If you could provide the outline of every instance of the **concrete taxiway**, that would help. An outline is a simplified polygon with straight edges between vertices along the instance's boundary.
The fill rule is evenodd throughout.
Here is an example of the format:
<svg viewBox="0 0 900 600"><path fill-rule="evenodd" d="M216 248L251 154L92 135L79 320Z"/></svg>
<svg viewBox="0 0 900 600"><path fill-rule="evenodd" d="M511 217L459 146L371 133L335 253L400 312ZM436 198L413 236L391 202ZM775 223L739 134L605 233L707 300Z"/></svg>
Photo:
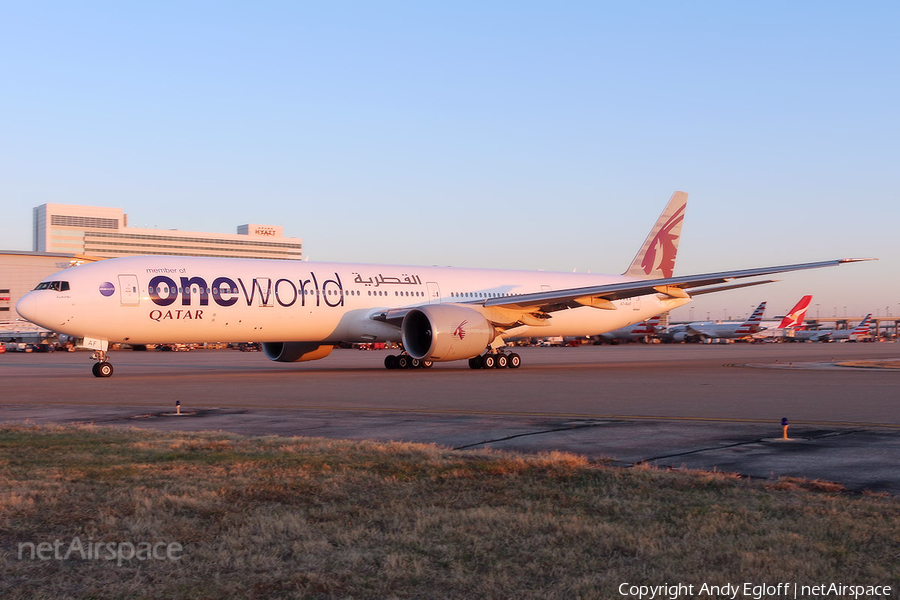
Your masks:
<svg viewBox="0 0 900 600"><path fill-rule="evenodd" d="M352 439L405 440L458 448L490 448L531 452L557 450L578 453L624 466L647 462L662 466L728 471L761 478L788 476L839 482L849 489L900 493L900 369L892 368L900 358L900 344L845 344L675 345L520 349L524 366L517 370L471 371L462 363L438 364L431 370L387 371L381 367L386 351L338 350L322 361L292 364L271 363L262 354L231 351L197 351L189 353L119 351L110 355L117 372L109 379L93 378L87 353L7 354L0 356L0 423L93 423L175 430L220 430L246 434L302 435ZM789 440L782 440L781 418L790 419ZM183 415L173 416L176 401L181 403Z"/></svg>

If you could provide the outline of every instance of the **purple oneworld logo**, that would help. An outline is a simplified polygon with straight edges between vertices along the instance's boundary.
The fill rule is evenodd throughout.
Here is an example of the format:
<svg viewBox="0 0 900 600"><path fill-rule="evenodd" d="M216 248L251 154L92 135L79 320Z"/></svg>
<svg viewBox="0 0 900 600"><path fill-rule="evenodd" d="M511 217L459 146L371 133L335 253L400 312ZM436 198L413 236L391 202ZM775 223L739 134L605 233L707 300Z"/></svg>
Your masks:
<svg viewBox="0 0 900 600"><path fill-rule="evenodd" d="M104 296L108 297L115 293L115 286L110 282L105 282L99 285L99 289L100 293Z"/></svg>

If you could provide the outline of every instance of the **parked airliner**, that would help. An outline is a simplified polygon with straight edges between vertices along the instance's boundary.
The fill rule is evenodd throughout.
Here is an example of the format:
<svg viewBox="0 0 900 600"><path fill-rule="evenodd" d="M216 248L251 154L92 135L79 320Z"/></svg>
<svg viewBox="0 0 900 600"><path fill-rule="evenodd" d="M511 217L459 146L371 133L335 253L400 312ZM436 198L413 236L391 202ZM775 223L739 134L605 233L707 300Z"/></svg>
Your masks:
<svg viewBox="0 0 900 600"><path fill-rule="evenodd" d="M827 342L839 340L847 340L871 336L871 313L865 316L855 327L846 329L826 329L806 330L796 331L793 336L795 340L823 342Z"/></svg>
<svg viewBox="0 0 900 600"><path fill-rule="evenodd" d="M793 340L796 333L804 328L803 323L813 295L804 295L794 306L780 321L764 321L759 332L753 334L752 338L757 341L762 340Z"/></svg>
<svg viewBox="0 0 900 600"><path fill-rule="evenodd" d="M746 321L740 323L726 322L697 322L675 325L658 334L662 340L670 342L698 342L722 339L739 339L748 337L760 331L762 318L767 303L763 300Z"/></svg>
<svg viewBox="0 0 900 600"><path fill-rule="evenodd" d="M688 194L675 192L628 269L621 275L607 275L456 268L169 256L136 256L110 259L73 267L50 276L20 300L15 308L24 318L55 331L83 339L83 346L95 350L94 376L107 378L114 372L108 357L109 344L190 343L209 341L259 341L271 360L287 362L323 359L340 342L402 342L403 353L386 357L385 367L429 366L435 361L468 360L471 368L520 367L520 356L502 351L507 338L596 335L632 324L691 302L691 294L759 284L760 280L730 284L734 280L782 272L832 266L863 259L847 259L675 277L673 271Z"/></svg>
<svg viewBox="0 0 900 600"><path fill-rule="evenodd" d="M647 320L602 334L596 337L601 341L615 344L619 342L633 342L647 339L656 336L661 316L662 315L656 315Z"/></svg>

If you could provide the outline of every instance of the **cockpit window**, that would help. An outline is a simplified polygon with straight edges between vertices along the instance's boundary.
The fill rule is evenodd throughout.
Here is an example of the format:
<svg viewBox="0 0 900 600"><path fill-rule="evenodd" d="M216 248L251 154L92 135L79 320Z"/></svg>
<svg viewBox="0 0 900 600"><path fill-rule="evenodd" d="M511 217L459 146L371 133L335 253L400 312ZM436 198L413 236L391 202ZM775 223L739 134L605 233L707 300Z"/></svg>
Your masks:
<svg viewBox="0 0 900 600"><path fill-rule="evenodd" d="M48 289L60 292L70 290L69 282L65 281L46 281L38 284L35 290L43 290Z"/></svg>

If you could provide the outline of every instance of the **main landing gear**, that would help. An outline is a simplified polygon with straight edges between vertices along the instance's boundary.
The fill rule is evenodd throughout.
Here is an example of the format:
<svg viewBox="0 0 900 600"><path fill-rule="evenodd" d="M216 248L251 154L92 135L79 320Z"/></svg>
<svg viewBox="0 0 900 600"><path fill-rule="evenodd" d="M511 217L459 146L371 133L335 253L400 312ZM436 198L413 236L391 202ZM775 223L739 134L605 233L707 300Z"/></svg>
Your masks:
<svg viewBox="0 0 900 600"><path fill-rule="evenodd" d="M431 361L416 359L406 354L402 354L398 355L389 355L385 357L384 364L387 369L404 369L431 368L433 365L433 361Z"/></svg>
<svg viewBox="0 0 900 600"><path fill-rule="evenodd" d="M92 372L95 377L100 377L104 378L109 377L113 374L113 367L109 361L108 363L108 355L106 351L98 350L93 353L92 359L99 361L93 365Z"/></svg>
<svg viewBox="0 0 900 600"><path fill-rule="evenodd" d="M505 354L501 352L489 353L469 359L468 364L471 369L518 368L521 366L521 357L515 353Z"/></svg>

